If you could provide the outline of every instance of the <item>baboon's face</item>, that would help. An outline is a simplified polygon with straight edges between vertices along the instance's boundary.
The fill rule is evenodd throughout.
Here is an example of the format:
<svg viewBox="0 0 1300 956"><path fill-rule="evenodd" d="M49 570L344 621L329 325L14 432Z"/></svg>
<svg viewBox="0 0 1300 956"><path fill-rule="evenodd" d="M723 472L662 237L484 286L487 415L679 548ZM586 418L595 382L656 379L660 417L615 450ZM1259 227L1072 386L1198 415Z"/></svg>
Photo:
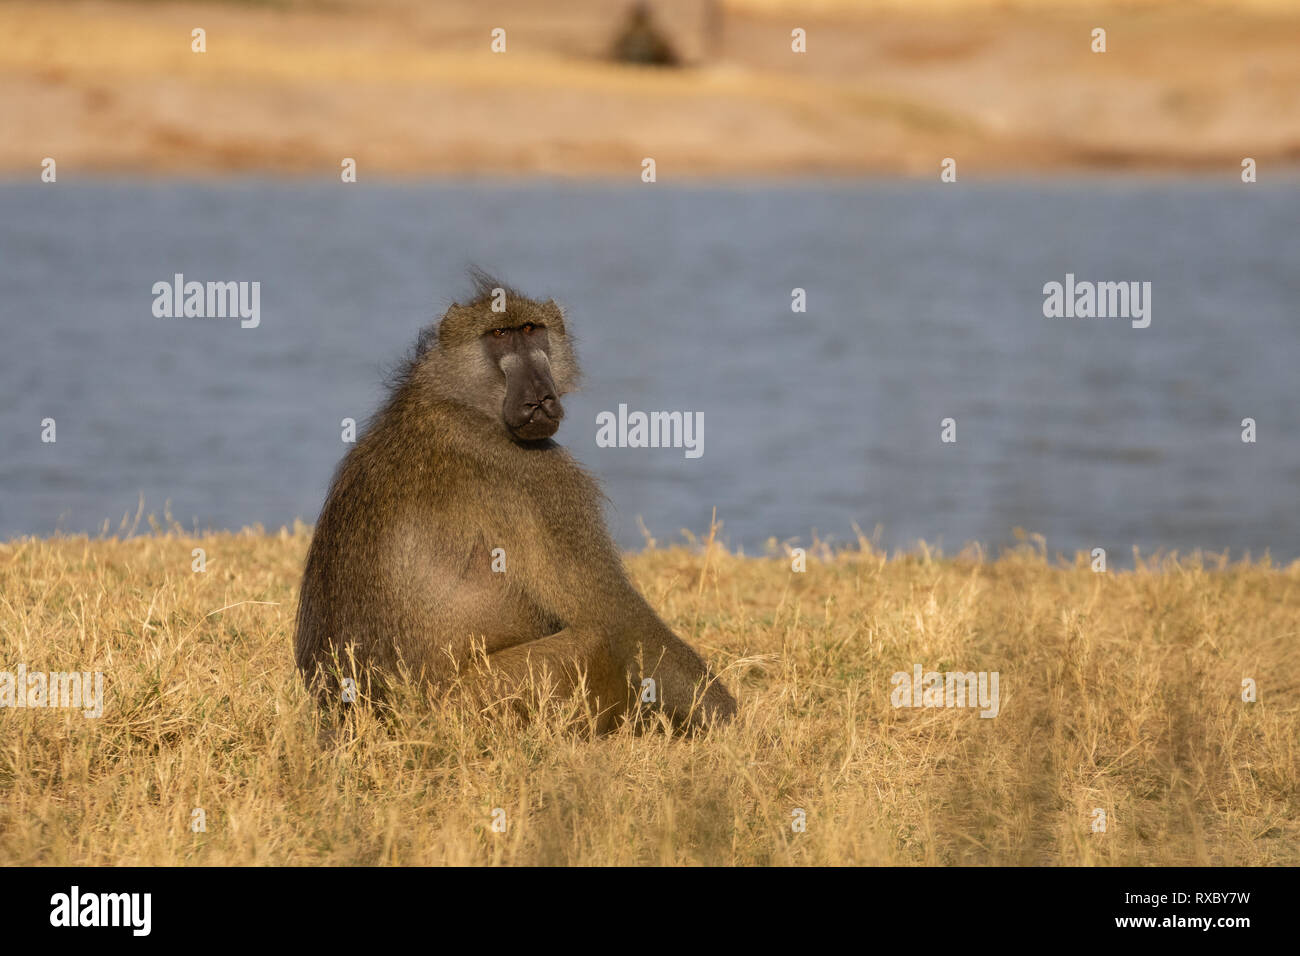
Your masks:
<svg viewBox="0 0 1300 956"><path fill-rule="evenodd" d="M564 414L551 366L550 345L547 327L539 322L529 321L518 325L504 325L495 327L482 335L482 346L489 362L500 371L505 385L501 411L502 423L517 438L530 441L548 438L554 435Z"/></svg>
<svg viewBox="0 0 1300 956"><path fill-rule="evenodd" d="M493 311L494 290L487 286L473 303L449 307L435 331L436 348L425 348L417 362L416 376L432 393L475 410L504 427L515 440L534 441L551 438L564 414L559 400L577 387L580 373L562 309L552 301L536 301L515 293L507 297L504 311Z"/></svg>

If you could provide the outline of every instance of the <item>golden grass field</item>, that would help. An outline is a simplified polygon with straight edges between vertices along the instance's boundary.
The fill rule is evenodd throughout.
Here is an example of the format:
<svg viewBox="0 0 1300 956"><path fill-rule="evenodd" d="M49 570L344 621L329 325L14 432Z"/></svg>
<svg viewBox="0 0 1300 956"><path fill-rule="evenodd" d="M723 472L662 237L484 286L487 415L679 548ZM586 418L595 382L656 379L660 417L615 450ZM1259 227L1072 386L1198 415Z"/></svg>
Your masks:
<svg viewBox="0 0 1300 956"><path fill-rule="evenodd" d="M0 863L25 865L402 864L1300 864L1300 561L1285 568L1211 558L1139 560L1135 570L1093 574L1085 561L1048 560L1031 542L992 561L974 552L944 559L925 552L889 558L871 549L810 553L806 573L795 573L775 545L767 557L744 557L707 544L652 550L628 558L636 582L670 623L720 668L741 702L736 723L691 739L623 732L591 741L556 712L521 727L404 696L388 721L361 710L346 733L327 734L291 663L292 620L309 530L191 536L162 529L137 537L22 539L0 545L0 670L100 670L106 675L106 707L98 720L65 710L0 710ZM935 670L999 671L1001 713L989 720L968 709L894 709L888 677L916 663ZM1242 678L1258 682L1258 701L1241 701ZM194 547L207 551L206 572L190 570ZM1107 813L1107 832L1091 833L1092 810ZM206 832L191 832L192 809L205 810ZM792 831L793 809L806 811L806 832ZM496 808L505 810L506 832L490 829Z"/></svg>

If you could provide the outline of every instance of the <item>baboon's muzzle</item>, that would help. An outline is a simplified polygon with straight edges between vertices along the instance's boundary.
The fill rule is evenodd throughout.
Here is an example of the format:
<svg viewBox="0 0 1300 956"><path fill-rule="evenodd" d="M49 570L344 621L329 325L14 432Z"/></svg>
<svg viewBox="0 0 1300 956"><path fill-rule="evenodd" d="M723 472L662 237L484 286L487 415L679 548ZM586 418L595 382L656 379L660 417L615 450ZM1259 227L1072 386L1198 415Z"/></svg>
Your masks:
<svg viewBox="0 0 1300 956"><path fill-rule="evenodd" d="M518 438L525 440L537 440L552 437L565 413L556 395L555 385L549 370L539 363L526 362L507 375L507 389L503 407L503 420L509 430Z"/></svg>

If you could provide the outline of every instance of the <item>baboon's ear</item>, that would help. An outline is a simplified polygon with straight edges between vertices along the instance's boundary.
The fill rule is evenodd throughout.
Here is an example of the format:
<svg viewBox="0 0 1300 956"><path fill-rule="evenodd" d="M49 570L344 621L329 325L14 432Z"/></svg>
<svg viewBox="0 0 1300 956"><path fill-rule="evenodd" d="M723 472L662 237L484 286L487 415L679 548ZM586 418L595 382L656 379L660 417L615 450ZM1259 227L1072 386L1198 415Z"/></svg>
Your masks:
<svg viewBox="0 0 1300 956"><path fill-rule="evenodd" d="M554 299L548 299L542 306L547 313L552 325L556 327L560 333L567 336L566 317L563 307L557 303Z"/></svg>
<svg viewBox="0 0 1300 956"><path fill-rule="evenodd" d="M470 306L465 306L454 302L447 310L437 326L436 333L436 342L443 347L453 347L475 340L482 331L481 327L484 323L480 311Z"/></svg>

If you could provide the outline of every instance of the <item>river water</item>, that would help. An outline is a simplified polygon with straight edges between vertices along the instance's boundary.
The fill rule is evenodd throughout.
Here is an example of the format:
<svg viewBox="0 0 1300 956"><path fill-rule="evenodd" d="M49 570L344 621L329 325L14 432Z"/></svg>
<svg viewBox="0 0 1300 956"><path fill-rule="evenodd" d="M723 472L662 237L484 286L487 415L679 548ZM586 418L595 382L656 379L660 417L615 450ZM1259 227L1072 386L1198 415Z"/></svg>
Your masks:
<svg viewBox="0 0 1300 956"><path fill-rule="evenodd" d="M265 181L0 184L0 537L116 529L125 513L169 510L186 527L234 528L314 520L343 445L340 422L373 412L385 373L448 302L468 291L467 265L491 268L526 293L554 296L567 307L587 377L558 436L605 483L611 528L625 547L642 545L638 517L661 543L706 530L715 507L730 545L758 551L768 539L851 541L855 523L891 550L926 540L951 552L974 540L996 551L1018 527L1044 535L1050 553L1105 547L1116 561L1137 547L1300 556L1300 429L1297 422L1300 332L1300 186L1129 178L963 184L863 182L682 187L538 182L336 183ZM180 273L188 280L260 282L260 321L155 317L153 286ZM1151 282L1151 326L1135 329L1127 318L1045 318L1043 286L1076 280ZM597 415L626 409L702 415L702 450L598 446ZM807 312L792 312L792 289L806 290ZM1255 419L1257 441L1242 442L1242 419ZM45 418L56 420L56 442L40 440ZM942 420L953 419L956 441L942 442Z"/></svg>

